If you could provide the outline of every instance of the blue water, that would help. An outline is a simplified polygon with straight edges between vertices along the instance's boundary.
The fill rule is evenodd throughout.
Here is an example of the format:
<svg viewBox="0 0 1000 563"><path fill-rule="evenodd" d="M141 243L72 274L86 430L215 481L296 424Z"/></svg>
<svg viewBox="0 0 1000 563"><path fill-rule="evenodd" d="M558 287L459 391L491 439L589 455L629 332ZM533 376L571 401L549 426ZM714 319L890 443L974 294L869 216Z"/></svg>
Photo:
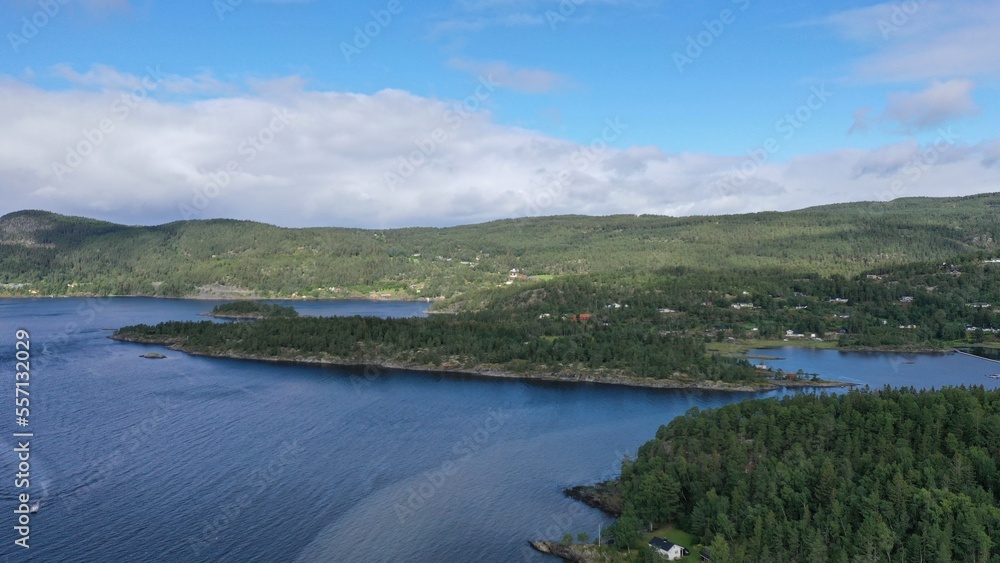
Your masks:
<svg viewBox="0 0 1000 563"><path fill-rule="evenodd" d="M652 390L484 379L437 374L268 364L189 356L158 347L109 341L107 328L169 320L199 320L216 302L122 298L114 299L0 300L0 368L9 402L13 402L15 329L31 332L31 498L43 500L40 512L31 518L30 550L14 547L15 470L13 405L0 416L5 444L0 456L2 559L14 561L488 561L547 560L526 547L529 540L585 531L593 535L610 519L561 495L562 488L615 476L622 454L632 454L664 424L692 407L714 407L749 397L745 394ZM798 368L875 384L909 379L938 386L960 380L997 385L983 376L997 365L964 356L917 356L897 362L892 355L858 356L785 349L761 353L786 356ZM302 314L424 315L424 303L293 302ZM168 360L145 360L138 355L153 350L167 353Z"/></svg>
<svg viewBox="0 0 1000 563"><path fill-rule="evenodd" d="M782 358L778 360L759 360L766 365L789 372L794 372L800 369L808 373L816 373L825 379L850 382L877 388L887 385L894 387L937 388L944 386L975 385L991 389L1000 388L1000 379L989 379L988 375L1000 372L1000 363L980 358L953 353L941 354L919 354L860 352L845 352L834 350L821 350L806 348L785 347L776 349L752 350L749 354Z"/></svg>

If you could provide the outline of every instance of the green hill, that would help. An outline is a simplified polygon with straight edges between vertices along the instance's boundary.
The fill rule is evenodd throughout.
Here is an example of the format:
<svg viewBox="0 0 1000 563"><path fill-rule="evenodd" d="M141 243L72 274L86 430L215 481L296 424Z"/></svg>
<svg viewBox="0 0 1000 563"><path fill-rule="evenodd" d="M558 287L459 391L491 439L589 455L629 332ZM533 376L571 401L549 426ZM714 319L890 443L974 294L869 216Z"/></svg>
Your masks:
<svg viewBox="0 0 1000 563"><path fill-rule="evenodd" d="M752 400L708 411L692 410L659 429L655 438L640 448L636 459L624 461L620 483L624 498L623 516L608 533L619 546L638 543L639 532L671 521L697 536L711 551L711 561L739 562L772 561L844 562L857 561L996 561L1000 546L1000 472L997 467L1000 438L1000 392L980 388L921 391L906 388L853 392L842 396L799 394L780 400Z"/></svg>
<svg viewBox="0 0 1000 563"><path fill-rule="evenodd" d="M333 228L290 229L246 221L224 220L183 221L150 227L122 225L37 211L16 212L0 217L0 292L7 294L69 295L73 294L187 296L213 289L231 293L241 290L263 297L294 296L332 297L381 293L397 298L450 296L475 288L490 288L506 282L512 269L530 278L582 274L644 273L682 266L712 271L778 268L829 275L853 275L879 266L946 259L958 255L996 250L1000 235L1000 193L960 198L913 198L884 203L841 204L788 212L706 217L616 216L601 217L565 216L505 220L470 226L376 230Z"/></svg>

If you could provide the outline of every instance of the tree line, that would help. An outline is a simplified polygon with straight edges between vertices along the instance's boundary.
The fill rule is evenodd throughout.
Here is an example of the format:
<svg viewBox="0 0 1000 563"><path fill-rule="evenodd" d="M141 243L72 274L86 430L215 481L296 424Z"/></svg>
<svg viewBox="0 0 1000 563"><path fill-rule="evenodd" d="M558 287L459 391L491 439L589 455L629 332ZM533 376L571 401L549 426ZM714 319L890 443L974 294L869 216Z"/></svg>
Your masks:
<svg viewBox="0 0 1000 563"><path fill-rule="evenodd" d="M1000 391L986 391L979 387L921 391L907 388L853 391L842 395L799 394L779 400L750 400L707 411L693 410L659 429L655 438L639 449L636 459L623 461L621 479L624 501L623 515L610 532L626 544L636 541L641 530L671 522L700 537L716 562L970 561L1000 561L1000 403Z"/></svg>
<svg viewBox="0 0 1000 563"><path fill-rule="evenodd" d="M608 217L563 216L505 220L470 226L373 230L339 228L287 229L246 221L222 220L182 221L151 227L127 226L36 211L12 213L0 218L0 285L6 294L72 295L77 294L182 296L194 294L200 286L219 284L249 289L264 297L312 296L327 297L384 292L407 297L449 297L477 289L498 289L512 269L529 276L641 275L671 268L692 268L718 272L777 270L849 277L876 267L947 260L955 256L997 252L1000 239L999 195L992 194L963 198L916 198L881 204L846 204L788 212L706 217L612 216Z"/></svg>
<svg viewBox="0 0 1000 563"><path fill-rule="evenodd" d="M187 351L287 358L309 358L356 364L381 363L445 369L495 369L528 374L573 374L606 377L622 376L689 381L715 381L734 382L759 381L759 373L746 361L709 355L702 340L683 336L664 334L640 324L604 325L599 323L556 320L497 319L494 313L424 318L329 317L269 318L249 323L167 322L153 326L139 325L121 328L116 334L152 341L181 342Z"/></svg>

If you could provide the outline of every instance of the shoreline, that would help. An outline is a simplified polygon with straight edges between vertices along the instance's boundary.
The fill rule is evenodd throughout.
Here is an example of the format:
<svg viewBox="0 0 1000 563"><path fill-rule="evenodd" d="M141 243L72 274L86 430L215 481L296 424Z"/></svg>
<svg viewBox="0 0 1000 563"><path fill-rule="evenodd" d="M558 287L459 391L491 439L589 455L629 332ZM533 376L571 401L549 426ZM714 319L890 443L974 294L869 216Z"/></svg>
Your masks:
<svg viewBox="0 0 1000 563"><path fill-rule="evenodd" d="M607 560L601 554L599 549L592 545L575 544L565 545L559 542L553 541L549 541L534 540L528 542L533 549L542 554L560 558L561 560L573 563L594 563Z"/></svg>
<svg viewBox="0 0 1000 563"><path fill-rule="evenodd" d="M0 299L65 299L70 298L93 299L117 299L140 298L172 300L213 301L290 301L294 302L311 301L364 301L377 303L382 302L433 303L439 300L425 297L415 298L374 298L358 295L338 297L272 297L237 295L196 295L176 297L172 296L134 294L130 295L108 295L86 294L60 295L13 295L0 293Z"/></svg>
<svg viewBox="0 0 1000 563"><path fill-rule="evenodd" d="M228 320L262 320L270 318L298 318L296 317L268 317L261 313L236 314L216 313L209 312L205 313L198 313L198 316L203 316L213 318Z"/></svg>
<svg viewBox="0 0 1000 563"><path fill-rule="evenodd" d="M707 345L708 352L733 357L762 361L782 359L774 356L749 354L754 350L774 350L787 347L792 348L810 348L851 353L879 353L945 355L958 352L959 343L953 342L944 343L942 348L923 345L906 346L852 347L840 347L829 341L822 346L810 341L797 340L785 341L763 340L756 343L752 341L741 341L727 345L728 350L713 347L711 343ZM61 295L8 295L0 294L0 299L68 299L72 298L93 299L125 299L138 298L172 300L213 301L242 301L339 302L352 301L374 303L428 303L429 307L440 300L429 298L374 298L362 296L327 297L284 297L234 296L230 297L201 295L179 297L148 295L117 295L101 296L93 294ZM961 347L977 347L1000 350L1000 343L980 343L976 344L962 343ZM263 317L229 317L214 315L210 313L199 313L199 315L229 320L256 320ZM438 315L457 314L453 311L433 310L429 308L423 312L428 315Z"/></svg>
<svg viewBox="0 0 1000 563"><path fill-rule="evenodd" d="M563 489L563 494L567 497L599 510L610 516L617 518L622 515L624 501L621 489L620 473L618 477L588 485L580 485Z"/></svg>
<svg viewBox="0 0 1000 563"><path fill-rule="evenodd" d="M971 357L978 359L1000 364L1000 360L998 360L981 356L960 350L956 348L956 349L951 350L955 353Z"/></svg>
<svg viewBox="0 0 1000 563"><path fill-rule="evenodd" d="M979 344L958 344L954 342L948 342L942 343L942 347L935 347L923 345L903 346L880 346L876 347L866 346L849 347L833 346L819 346L807 341L799 341L777 342L769 340L765 340L755 343L751 341L741 341L734 345L729 345L731 349L725 350L707 344L707 350L725 356L750 359L769 360L784 359L776 356L750 354L755 350L778 350L782 348L811 349L852 353L878 353L944 355L958 352L958 347L980 347L988 349L1000 349L1000 344L991 343Z"/></svg>
<svg viewBox="0 0 1000 563"><path fill-rule="evenodd" d="M373 367L379 369L458 375L484 378L567 383L609 385L622 387L756 393L793 388L814 388L827 389L856 387L855 383L832 381L822 381L818 382L793 380L780 382L763 380L759 385L749 384L728 384L724 382L693 382L638 378L619 376L604 378L578 374L519 374L491 368L451 368L436 366L411 365L377 361L363 362L305 357L260 356L227 352L209 352L187 349L177 341L138 338L115 334L107 337L113 340L124 342L164 346L169 349L195 356L275 363L355 368Z"/></svg>

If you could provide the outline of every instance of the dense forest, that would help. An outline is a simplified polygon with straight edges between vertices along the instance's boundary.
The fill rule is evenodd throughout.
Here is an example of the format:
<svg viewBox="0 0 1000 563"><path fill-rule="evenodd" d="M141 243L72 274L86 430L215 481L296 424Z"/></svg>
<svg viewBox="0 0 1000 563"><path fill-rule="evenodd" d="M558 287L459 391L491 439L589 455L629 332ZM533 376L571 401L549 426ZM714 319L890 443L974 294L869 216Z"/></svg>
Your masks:
<svg viewBox="0 0 1000 563"><path fill-rule="evenodd" d="M855 391L842 395L797 394L782 400L750 400L707 411L694 410L658 430L656 438L641 447L635 460L624 460L621 478L625 512L610 532L620 547L638 542L640 532L670 521L700 537L715 562L858 562L891 561L916 562L1000 562L1000 391L958 388L929 391L888 389Z"/></svg>
<svg viewBox="0 0 1000 563"><path fill-rule="evenodd" d="M475 289L443 303L452 313L412 319L342 318L276 318L249 325L175 323L122 328L121 337L180 343L188 351L230 355L319 359L339 363L374 363L434 369L493 370L532 375L550 374L605 379L626 377L671 380L679 383L758 382L774 375L757 370L744 360L726 358L710 352L729 342L759 344L807 343L852 348L940 349L965 344L997 345L1000 316L992 304L1000 302L1000 266L979 256L940 263L917 263L885 268L851 277L788 272L783 270L715 272L691 268L676 268L640 275L611 274L563 277L494 289ZM287 317L292 308L241 302L221 307L247 313L261 306Z"/></svg>
<svg viewBox="0 0 1000 563"><path fill-rule="evenodd" d="M996 252L1000 236L1000 194L959 198L909 198L886 203L841 204L790 212L707 217L618 216L602 217L568 216L504 220L471 226L377 230L329 228L287 229L245 221L223 220L181 221L153 227L128 226L37 211L15 212L0 218L0 292L10 295L131 295L186 296L217 288L251 291L256 297L332 297L377 295L394 298L448 298L468 291L572 275L641 275L673 268L693 268L712 272L776 270L848 277L877 268L919 262L939 262L960 255Z"/></svg>
<svg viewBox="0 0 1000 563"><path fill-rule="evenodd" d="M167 322L155 326L141 325L121 328L115 335L120 339L177 344L184 350L199 353L294 359L310 359L353 364L388 364L427 368L472 370L495 369L517 374L586 376L601 379L621 377L667 379L681 383L712 381L735 382L759 382L762 376L747 361L710 356L701 340L656 332L641 324L606 325L587 321L550 320L546 322L511 319L498 323L493 315L468 315L394 319L355 317L267 319L251 323Z"/></svg>
<svg viewBox="0 0 1000 563"><path fill-rule="evenodd" d="M640 378L683 385L760 387L775 375L717 352L730 343L801 343L848 348L940 349L965 344L1000 345L1000 194L948 199L906 199L884 204L846 204L792 212L716 217L557 217L503 221L443 229L285 229L236 220L180 222L156 227L128 227L37 212L23 212L0 218L0 289L10 294L101 294L191 295L211 286L250 291L256 296L433 298L437 315L404 319L275 316L247 323L175 322L121 328L114 338L171 345L194 353L506 373L613 381ZM884 390L832 395L801 394L781 400L746 401L708 412L693 411L664 427L622 467L623 515L609 533L621 546L641 544L640 532L671 524L700 537L716 561L1000 561L1000 504L1000 393L978 389Z"/></svg>
<svg viewBox="0 0 1000 563"><path fill-rule="evenodd" d="M689 267L673 268L641 275L615 274L565 277L498 290L473 290L441 304L459 311L495 312L498 318L517 317L526 319L592 313L596 321L611 324L642 324L654 330L712 340L826 341L849 347L940 348L965 343L995 343L1000 326L1000 263L990 263L981 255L944 262L918 263L882 268L850 277L791 271L786 269L714 271Z"/></svg>
<svg viewBox="0 0 1000 563"><path fill-rule="evenodd" d="M236 302L226 303L215 306L211 311L210 316L225 318L250 318L297 317L298 313L294 307L280 305L253 301L238 301Z"/></svg>

